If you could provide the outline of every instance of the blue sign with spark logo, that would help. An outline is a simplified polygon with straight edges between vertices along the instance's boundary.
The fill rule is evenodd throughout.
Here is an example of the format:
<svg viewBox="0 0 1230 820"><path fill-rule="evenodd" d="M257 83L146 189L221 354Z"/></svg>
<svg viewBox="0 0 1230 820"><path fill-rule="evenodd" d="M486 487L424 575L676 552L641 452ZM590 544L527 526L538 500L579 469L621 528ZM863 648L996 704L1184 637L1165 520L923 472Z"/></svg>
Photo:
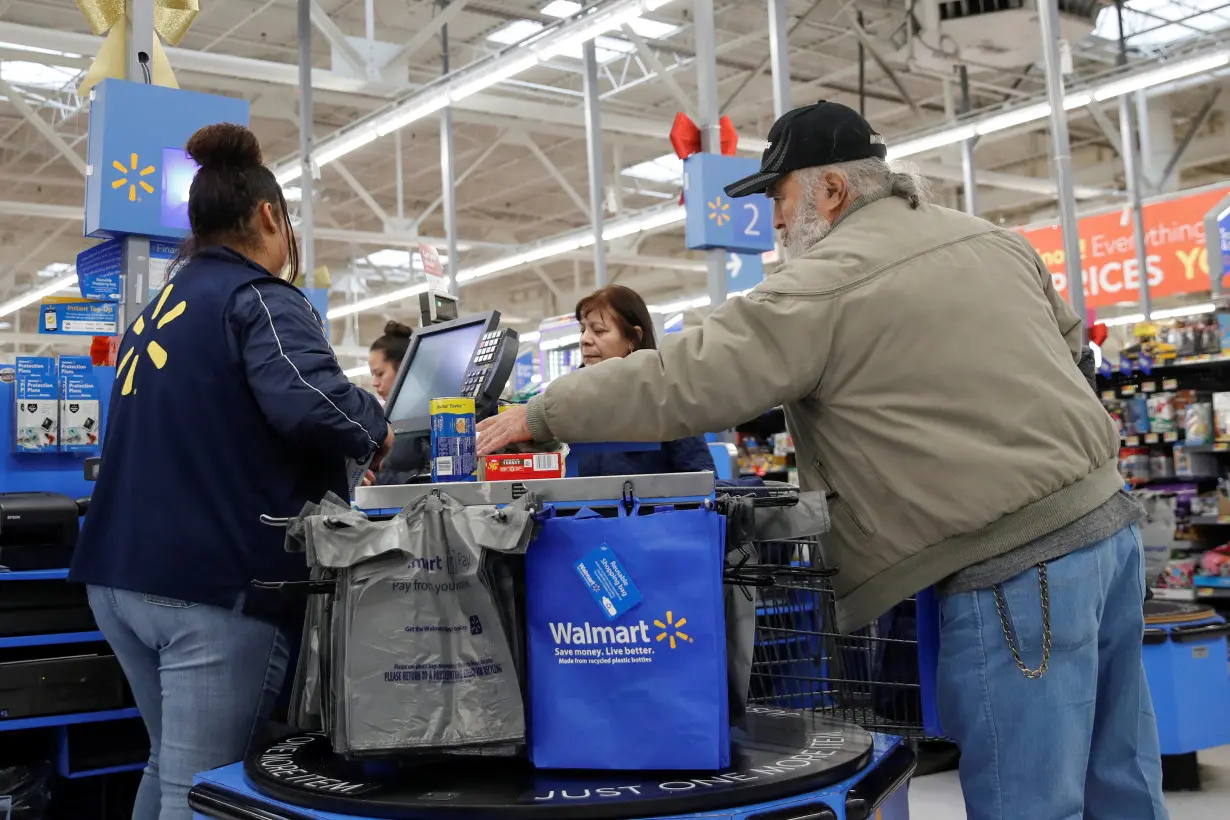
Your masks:
<svg viewBox="0 0 1230 820"><path fill-rule="evenodd" d="M203 126L225 122L248 125L250 105L245 100L107 78L92 89L88 132L85 235L92 237L117 237L138 235L161 239L182 239L190 233L186 217L187 192L195 172L195 165L183 152L183 147L194 132Z"/></svg>
<svg viewBox="0 0 1230 820"><path fill-rule="evenodd" d="M732 200L722 188L760 170L760 163L753 159L701 153L687 158L684 163L684 189L686 246L690 249L720 248L739 253L758 254L775 248L771 200L764 196L756 195Z"/></svg>

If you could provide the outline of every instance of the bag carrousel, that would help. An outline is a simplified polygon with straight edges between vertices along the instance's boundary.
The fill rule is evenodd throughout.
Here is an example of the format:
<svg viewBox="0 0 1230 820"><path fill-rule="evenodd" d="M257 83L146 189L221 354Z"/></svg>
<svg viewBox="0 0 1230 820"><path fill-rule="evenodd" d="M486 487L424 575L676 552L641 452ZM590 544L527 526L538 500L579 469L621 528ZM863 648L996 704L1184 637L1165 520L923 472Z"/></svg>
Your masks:
<svg viewBox="0 0 1230 820"><path fill-rule="evenodd" d="M526 555L527 627L529 641L530 751L535 766L541 768L649 770L717 770L730 764L726 638L723 610L724 518L710 509L638 508L635 504L619 507L617 517L607 517L589 508L547 519Z"/></svg>

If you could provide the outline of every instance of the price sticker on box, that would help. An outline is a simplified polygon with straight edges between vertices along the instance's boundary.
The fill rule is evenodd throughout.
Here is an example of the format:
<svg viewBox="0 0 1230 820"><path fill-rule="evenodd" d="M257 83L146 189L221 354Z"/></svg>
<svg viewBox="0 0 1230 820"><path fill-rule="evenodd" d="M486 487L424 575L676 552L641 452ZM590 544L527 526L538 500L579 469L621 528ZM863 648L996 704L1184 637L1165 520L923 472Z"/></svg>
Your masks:
<svg viewBox="0 0 1230 820"><path fill-rule="evenodd" d="M1128 436L1125 440L1126 446L1130 447L1134 447L1139 445L1140 441L1138 436Z"/></svg>
<svg viewBox="0 0 1230 820"><path fill-rule="evenodd" d="M1152 434L1147 434L1144 438L1146 444L1155 444L1159 443L1160 439L1158 434L1154 434L1150 433Z"/></svg>
<svg viewBox="0 0 1230 820"><path fill-rule="evenodd" d="M1177 432L1168 432L1163 435L1163 440L1168 443L1172 443L1178 441L1178 436Z"/></svg>
<svg viewBox="0 0 1230 820"><path fill-rule="evenodd" d="M1101 396L1104 401L1112 401L1118 398L1117 393L1113 390L1106 390L1102 392Z"/></svg>
<svg viewBox="0 0 1230 820"><path fill-rule="evenodd" d="M1157 381L1147 381L1142 383L1141 388L1141 392L1148 394L1157 392Z"/></svg>
<svg viewBox="0 0 1230 820"><path fill-rule="evenodd" d="M1163 379L1162 385L1164 391L1173 391L1178 389L1178 380L1174 378Z"/></svg>
<svg viewBox="0 0 1230 820"><path fill-rule="evenodd" d="M1134 396L1137 392L1137 386L1132 384L1125 384L1120 389L1120 394L1123 396Z"/></svg>

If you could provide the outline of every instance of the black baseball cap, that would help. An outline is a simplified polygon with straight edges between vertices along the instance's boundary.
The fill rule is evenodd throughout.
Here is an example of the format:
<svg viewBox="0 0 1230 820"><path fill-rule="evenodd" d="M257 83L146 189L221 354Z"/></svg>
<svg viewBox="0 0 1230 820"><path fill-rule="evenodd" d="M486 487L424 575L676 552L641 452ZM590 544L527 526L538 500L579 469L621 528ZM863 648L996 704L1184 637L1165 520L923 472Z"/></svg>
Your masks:
<svg viewBox="0 0 1230 820"><path fill-rule="evenodd" d="M806 168L865 159L886 157L886 146L883 139L858 112L841 104L822 100L812 105L794 109L781 116L770 129L760 171L725 187L725 192L733 199L763 192L790 172Z"/></svg>

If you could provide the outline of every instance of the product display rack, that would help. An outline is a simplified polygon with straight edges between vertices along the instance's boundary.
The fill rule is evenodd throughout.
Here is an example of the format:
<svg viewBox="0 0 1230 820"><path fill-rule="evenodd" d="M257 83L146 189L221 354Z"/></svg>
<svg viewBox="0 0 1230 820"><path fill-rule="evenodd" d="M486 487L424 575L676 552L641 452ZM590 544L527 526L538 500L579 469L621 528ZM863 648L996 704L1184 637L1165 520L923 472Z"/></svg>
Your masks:
<svg viewBox="0 0 1230 820"><path fill-rule="evenodd" d="M139 721L140 715L136 708L129 707L119 709L18 718L0 718L0 733L8 733L45 730L54 731L54 759L58 776L69 779L79 779L142 770L145 762L128 762L94 768L76 769L73 764L73 734L70 727L125 721ZM0 650L44 646L104 643L105 639L99 630L0 637ZM66 581L68 574L67 568L24 571L0 571L0 596L5 582L28 581Z"/></svg>
<svg viewBox="0 0 1230 820"><path fill-rule="evenodd" d="M1149 475L1146 479L1132 479L1130 466L1124 469L1134 491L1190 498L1210 494L1230 475L1230 435L1225 431L1212 430L1215 440L1189 444L1180 418L1175 418L1173 430L1124 429L1121 439L1121 466L1129 453L1139 460L1145 452L1154 464L1166 459L1175 464L1174 453L1180 448L1189 456L1205 457L1206 465L1190 474ZM1128 403L1158 395L1195 391L1201 402L1208 402L1213 393L1230 393L1230 355L1201 354L1155 362L1143 373L1136 364L1129 373L1116 371L1109 376L1098 374L1098 393L1108 410L1119 413L1126 428L1130 423L1127 413L1122 412ZM1186 534L1188 558L1197 560L1207 550L1230 541L1230 506L1224 505L1217 511L1205 510L1176 516L1177 529ZM1191 587L1159 587L1157 579L1149 579L1155 599L1190 602L1200 600L1222 608L1230 608L1230 577L1195 575ZM1186 506L1178 503L1175 508L1182 510Z"/></svg>

